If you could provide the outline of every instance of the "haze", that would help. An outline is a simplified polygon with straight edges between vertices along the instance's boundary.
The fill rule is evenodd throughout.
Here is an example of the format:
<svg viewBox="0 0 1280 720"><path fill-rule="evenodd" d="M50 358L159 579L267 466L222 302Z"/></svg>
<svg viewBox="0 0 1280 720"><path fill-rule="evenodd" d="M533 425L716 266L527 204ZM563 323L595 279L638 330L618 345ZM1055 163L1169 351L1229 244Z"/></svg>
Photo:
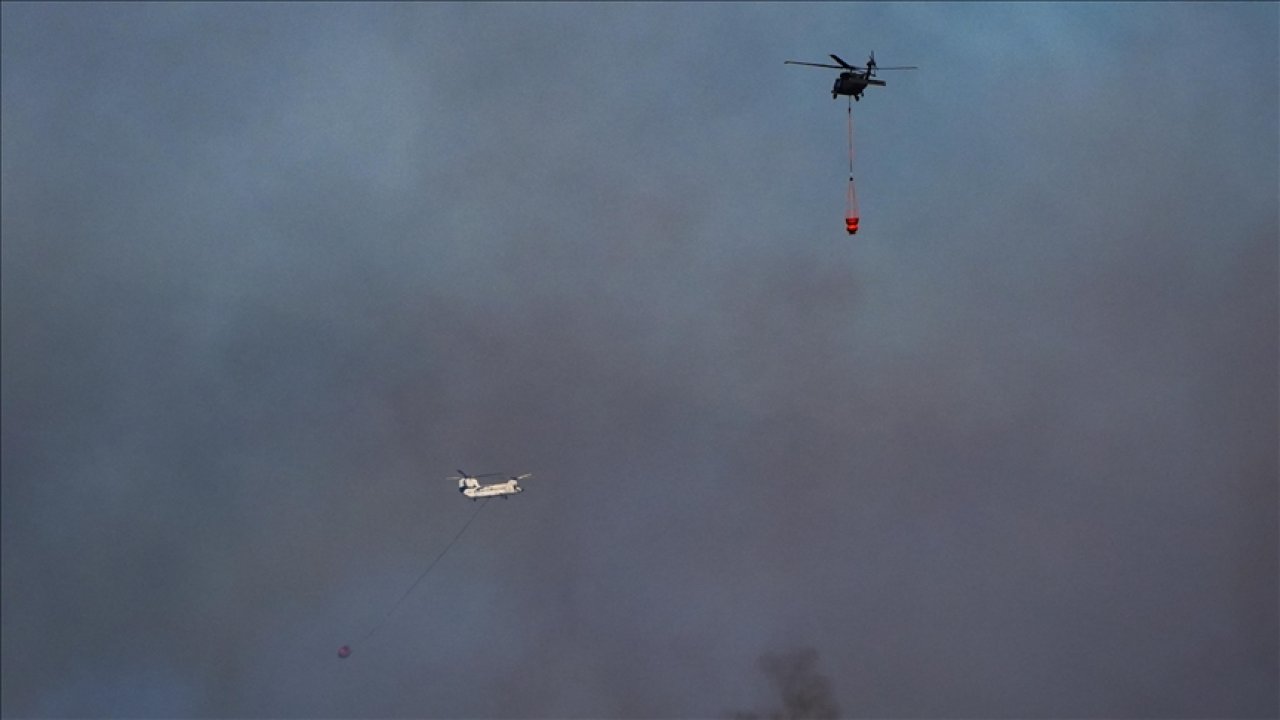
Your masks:
<svg viewBox="0 0 1280 720"><path fill-rule="evenodd" d="M0 30L3 411L0 672L4 717L245 717L652 718L799 715L892 718L1260 718L1280 715L1277 603L1278 115L1280 8L1275 3L1077 4L336 4L3 3ZM914 65L855 103L860 233L844 234L846 100L829 97L835 71L783 65L784 60L863 62L872 49L881 65ZM473 511L447 477L457 470L535 474L520 497L489 502L465 536L367 644L359 642Z"/></svg>

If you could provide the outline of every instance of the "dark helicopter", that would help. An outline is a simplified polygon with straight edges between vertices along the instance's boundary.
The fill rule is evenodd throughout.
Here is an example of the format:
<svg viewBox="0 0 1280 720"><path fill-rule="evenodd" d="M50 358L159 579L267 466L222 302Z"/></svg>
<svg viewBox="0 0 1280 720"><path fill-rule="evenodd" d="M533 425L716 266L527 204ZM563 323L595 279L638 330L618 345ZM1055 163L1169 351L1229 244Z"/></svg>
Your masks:
<svg viewBox="0 0 1280 720"><path fill-rule="evenodd" d="M917 66L878 67L872 52L865 68L850 65L839 57L833 54L829 56L836 61L839 65L822 64L787 60L783 64L792 64L843 70L832 88L832 98L842 95L852 96L855 101L859 101L865 88L869 85L882 86L887 85L884 81L875 79L876 70L914 70Z"/></svg>

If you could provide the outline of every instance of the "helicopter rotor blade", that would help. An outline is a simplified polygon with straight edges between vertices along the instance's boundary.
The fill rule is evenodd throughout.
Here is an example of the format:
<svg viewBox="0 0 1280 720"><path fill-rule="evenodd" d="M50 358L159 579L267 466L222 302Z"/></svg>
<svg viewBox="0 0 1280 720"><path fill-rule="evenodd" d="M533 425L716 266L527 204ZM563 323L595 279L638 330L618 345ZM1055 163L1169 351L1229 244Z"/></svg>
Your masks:
<svg viewBox="0 0 1280 720"><path fill-rule="evenodd" d="M843 69L841 66L797 61L786 60L783 64L791 64L809 66L826 68L837 69Z"/></svg>
<svg viewBox="0 0 1280 720"><path fill-rule="evenodd" d="M840 64L840 66L846 69L852 70L856 69L856 68L834 54L830 54L830 57Z"/></svg>
<svg viewBox="0 0 1280 720"><path fill-rule="evenodd" d="M883 70L914 70L919 68L916 66L896 66L886 67L876 66L876 71Z"/></svg>

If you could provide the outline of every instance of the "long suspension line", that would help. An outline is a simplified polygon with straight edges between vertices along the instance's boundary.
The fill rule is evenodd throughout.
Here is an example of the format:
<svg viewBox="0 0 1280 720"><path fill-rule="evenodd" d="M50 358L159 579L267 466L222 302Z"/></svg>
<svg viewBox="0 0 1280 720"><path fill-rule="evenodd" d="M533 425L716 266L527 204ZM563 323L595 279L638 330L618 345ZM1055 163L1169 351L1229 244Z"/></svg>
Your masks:
<svg viewBox="0 0 1280 720"><path fill-rule="evenodd" d="M386 613L366 634L361 640L361 644L366 642L378 632L395 611L460 539L488 502L486 497L476 508L470 517L458 532L427 566L416 579L413 584L408 587L394 604L388 609ZM339 651L339 658L347 658L351 653L351 646L344 645Z"/></svg>
<svg viewBox="0 0 1280 720"><path fill-rule="evenodd" d="M846 230L851 236L857 232L860 218L853 172L854 158L853 126L852 113L852 97L848 100L847 119L847 128L849 163L849 169L847 195Z"/></svg>

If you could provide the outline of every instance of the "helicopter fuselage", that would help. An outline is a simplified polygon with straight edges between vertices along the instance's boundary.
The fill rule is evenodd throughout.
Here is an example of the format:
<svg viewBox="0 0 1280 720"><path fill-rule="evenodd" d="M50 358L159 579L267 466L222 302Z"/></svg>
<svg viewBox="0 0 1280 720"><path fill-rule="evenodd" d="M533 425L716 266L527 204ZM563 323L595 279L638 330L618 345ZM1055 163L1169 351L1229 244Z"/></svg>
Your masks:
<svg viewBox="0 0 1280 720"><path fill-rule="evenodd" d="M852 72L843 72L836 80L833 86L832 92L833 100L836 96L843 95L851 96L856 100L860 99L863 92L868 85L885 86L885 82L877 79L871 78L864 74Z"/></svg>
<svg viewBox="0 0 1280 720"><path fill-rule="evenodd" d="M451 478L459 481L459 491L465 496L474 500L481 498L494 497L504 497L521 493L525 490L520 486L519 481L533 476L529 473L516 476L511 476L507 482L481 485L476 476L467 476L463 473L461 477Z"/></svg>
<svg viewBox="0 0 1280 720"><path fill-rule="evenodd" d="M460 490L466 497L474 499L485 497L491 497L511 495L517 494L523 492L524 488L519 485L517 481L511 480L510 482L470 487L461 487Z"/></svg>

